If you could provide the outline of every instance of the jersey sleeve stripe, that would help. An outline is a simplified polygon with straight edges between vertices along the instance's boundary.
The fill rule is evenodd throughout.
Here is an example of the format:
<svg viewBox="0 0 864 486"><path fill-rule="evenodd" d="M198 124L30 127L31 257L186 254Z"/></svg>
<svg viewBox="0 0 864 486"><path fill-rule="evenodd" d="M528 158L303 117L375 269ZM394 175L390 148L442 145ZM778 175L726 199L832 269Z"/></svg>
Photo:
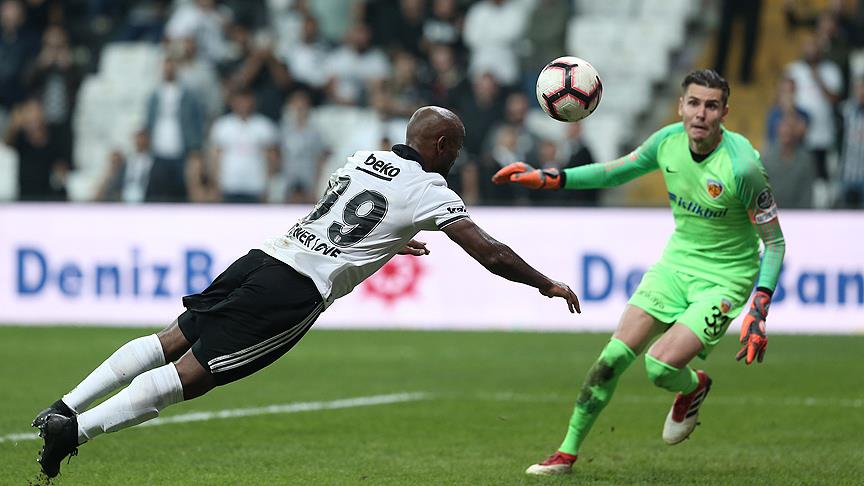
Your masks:
<svg viewBox="0 0 864 486"><path fill-rule="evenodd" d="M437 225L439 230L440 230L447 226L460 220L465 219L469 217L468 215L458 215L443 222Z"/></svg>

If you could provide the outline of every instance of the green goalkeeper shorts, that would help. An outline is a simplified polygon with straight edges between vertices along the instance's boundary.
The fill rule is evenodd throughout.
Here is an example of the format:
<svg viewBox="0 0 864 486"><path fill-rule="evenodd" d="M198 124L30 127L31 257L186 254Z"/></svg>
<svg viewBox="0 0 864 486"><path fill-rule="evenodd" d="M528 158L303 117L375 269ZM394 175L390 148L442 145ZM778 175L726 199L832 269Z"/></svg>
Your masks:
<svg viewBox="0 0 864 486"><path fill-rule="evenodd" d="M713 282L671 269L661 264L655 264L643 277L638 287L628 303L642 309L652 316L671 327L675 323L681 323L691 329L703 344L703 349L698 355L704 359L723 336L732 320L741 312L749 297L749 293L720 285Z"/></svg>

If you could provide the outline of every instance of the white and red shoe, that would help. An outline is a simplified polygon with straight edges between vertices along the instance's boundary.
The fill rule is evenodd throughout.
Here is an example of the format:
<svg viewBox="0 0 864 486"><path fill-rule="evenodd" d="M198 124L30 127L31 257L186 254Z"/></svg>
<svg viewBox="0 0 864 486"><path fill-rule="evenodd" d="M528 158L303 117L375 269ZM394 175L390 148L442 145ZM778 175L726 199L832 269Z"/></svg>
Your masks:
<svg viewBox="0 0 864 486"><path fill-rule="evenodd" d="M665 422L662 435L663 440L670 445L677 444L688 438L697 425L699 410L711 388L712 381L704 371L696 370L699 382L695 390L685 395L678 393Z"/></svg>
<svg viewBox="0 0 864 486"><path fill-rule="evenodd" d="M572 464L576 461L578 456L557 451L541 463L530 466L524 473L531 475L559 475L571 473Z"/></svg>

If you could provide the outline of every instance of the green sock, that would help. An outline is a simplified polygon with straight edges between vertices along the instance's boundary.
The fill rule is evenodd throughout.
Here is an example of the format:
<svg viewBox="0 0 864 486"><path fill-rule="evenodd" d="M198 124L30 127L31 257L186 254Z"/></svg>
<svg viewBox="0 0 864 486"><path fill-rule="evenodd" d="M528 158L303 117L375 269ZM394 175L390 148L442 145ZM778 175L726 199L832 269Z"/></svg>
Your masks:
<svg viewBox="0 0 864 486"><path fill-rule="evenodd" d="M576 455L581 445L601 411L610 401L620 376L635 359L636 355L625 343L613 337L600 354L599 358L589 371L576 402L570 421L567 434L559 449L561 452Z"/></svg>
<svg viewBox="0 0 864 486"><path fill-rule="evenodd" d="M673 392L679 392L685 394L689 393L696 389L698 385L698 375L688 365L680 369L658 360L649 354L646 354L645 358L646 366L646 371L649 377L654 384L660 387Z"/></svg>

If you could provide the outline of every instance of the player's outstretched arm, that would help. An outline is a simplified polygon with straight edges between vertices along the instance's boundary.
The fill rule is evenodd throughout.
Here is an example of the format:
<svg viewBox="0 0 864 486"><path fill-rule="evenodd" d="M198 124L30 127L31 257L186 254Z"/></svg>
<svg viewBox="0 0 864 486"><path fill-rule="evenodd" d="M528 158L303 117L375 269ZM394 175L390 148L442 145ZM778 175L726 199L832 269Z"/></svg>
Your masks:
<svg viewBox="0 0 864 486"><path fill-rule="evenodd" d="M471 256L492 273L512 281L522 283L539 289L540 293L548 297L560 297L566 300L571 313L576 312L581 313L580 305L577 297L567 285L550 279L532 267L527 263L508 246L494 239L469 219L465 218L442 228L448 237L459 245Z"/></svg>
<svg viewBox="0 0 864 486"><path fill-rule="evenodd" d="M530 189L593 189L606 188L618 186L656 169L658 165L637 158L631 160L629 156L607 162L585 165L560 171L554 168L546 169L537 169L523 162L517 162L509 164L498 171L492 178L494 184L514 183Z"/></svg>
<svg viewBox="0 0 864 486"><path fill-rule="evenodd" d="M556 169L537 169L523 162L512 163L499 170L492 178L492 182L496 184L512 183L521 185L530 189L600 189L618 186L659 168L657 157L658 147L668 134L675 132L675 126L671 125L654 133L639 147L629 154L614 160L560 170Z"/></svg>

